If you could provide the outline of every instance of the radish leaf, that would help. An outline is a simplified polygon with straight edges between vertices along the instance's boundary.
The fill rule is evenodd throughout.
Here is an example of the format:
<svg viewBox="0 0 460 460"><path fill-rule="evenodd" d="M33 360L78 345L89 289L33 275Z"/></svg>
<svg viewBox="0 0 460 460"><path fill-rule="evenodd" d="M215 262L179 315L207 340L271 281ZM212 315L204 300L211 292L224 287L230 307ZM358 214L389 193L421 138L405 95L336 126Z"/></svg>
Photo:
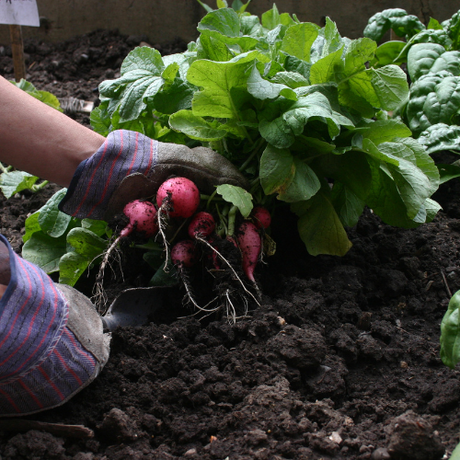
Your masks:
<svg viewBox="0 0 460 460"><path fill-rule="evenodd" d="M231 203L239 209L243 217L246 218L248 217L253 207L252 200L252 196L246 191L240 187L227 184L225 185L221 185L216 188L217 193L222 196L223 199L228 202Z"/></svg>

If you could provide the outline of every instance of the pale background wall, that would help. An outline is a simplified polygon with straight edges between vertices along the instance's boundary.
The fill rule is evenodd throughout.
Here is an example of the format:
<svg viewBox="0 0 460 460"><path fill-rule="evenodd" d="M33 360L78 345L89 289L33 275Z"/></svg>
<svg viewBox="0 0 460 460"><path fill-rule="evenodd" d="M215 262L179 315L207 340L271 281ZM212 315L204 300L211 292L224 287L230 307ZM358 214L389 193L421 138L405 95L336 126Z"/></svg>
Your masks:
<svg viewBox="0 0 460 460"><path fill-rule="evenodd" d="M37 0L38 7L43 26L39 28L22 27L24 38L32 37L54 42L60 41L98 29L119 30L123 35L146 35L151 44L167 44L179 37L187 42L197 38L196 25L206 12L196 0ZM416 14L425 24L430 16L442 21L449 18L460 9L460 0L399 0L375 0L371 1L357 0L277 0L252 0L249 9L252 14L259 15L272 7L275 2L280 12L295 13L300 20L322 24L324 17L328 16L337 23L341 35L356 38L360 36L370 16L387 8L403 8L410 14ZM0 44L10 44L9 26L0 24ZM215 0L205 0L210 6L215 7Z"/></svg>

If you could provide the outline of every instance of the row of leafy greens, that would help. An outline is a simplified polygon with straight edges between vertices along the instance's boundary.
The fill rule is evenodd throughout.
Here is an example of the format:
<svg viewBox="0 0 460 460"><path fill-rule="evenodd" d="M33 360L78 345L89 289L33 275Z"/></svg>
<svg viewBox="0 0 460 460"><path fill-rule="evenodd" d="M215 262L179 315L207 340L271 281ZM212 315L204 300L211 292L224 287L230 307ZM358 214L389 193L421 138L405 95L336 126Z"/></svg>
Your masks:
<svg viewBox="0 0 460 460"><path fill-rule="evenodd" d="M426 147L429 154L447 150L460 154L460 11L442 23L432 18L426 27L414 16L407 14L405 10L397 8L385 10L373 16L364 31L364 35L379 42L390 29L405 41L391 40L380 45L376 53L375 66L391 63L400 65L405 63L411 84L408 100L398 108L398 113L411 130L415 138ZM453 165L438 164L442 182L460 176L460 167L454 163Z"/></svg>
<svg viewBox="0 0 460 460"><path fill-rule="evenodd" d="M249 178L253 186L250 192L255 202L286 204L297 214L299 234L311 254L345 255L351 245L344 227L355 225L365 206L369 207L388 224L410 228L431 220L440 206L430 198L440 184L438 170L423 146L412 138L410 129L402 122L388 117L388 111L396 110L410 95L405 73L396 65L368 65L376 59L377 43L368 37L352 40L341 36L334 22L327 18L325 27L302 21L286 13L280 14L275 5L260 18L244 11L246 5L233 9L224 7L208 12L198 25L199 39L189 44L185 52L162 57L157 50L147 47L137 47L124 60L119 78L100 84L101 105L92 112L91 123L95 130L103 135L120 128L138 131L160 141L209 146L228 158Z"/></svg>
<svg viewBox="0 0 460 460"><path fill-rule="evenodd" d="M371 17L364 32L365 36L379 42L390 29L405 41L393 40L385 42L378 47L374 64L378 66L390 63L406 65L410 82L409 99L398 108L398 114L406 123L420 143L425 146L429 154L449 150L460 154L460 10L450 19L441 23L432 18L426 28L415 16L407 14L405 10L397 8L385 10ZM441 358L447 366L454 368L460 360L460 290L452 296L441 324ZM438 164L442 182L460 176L460 167L455 163L450 165Z"/></svg>

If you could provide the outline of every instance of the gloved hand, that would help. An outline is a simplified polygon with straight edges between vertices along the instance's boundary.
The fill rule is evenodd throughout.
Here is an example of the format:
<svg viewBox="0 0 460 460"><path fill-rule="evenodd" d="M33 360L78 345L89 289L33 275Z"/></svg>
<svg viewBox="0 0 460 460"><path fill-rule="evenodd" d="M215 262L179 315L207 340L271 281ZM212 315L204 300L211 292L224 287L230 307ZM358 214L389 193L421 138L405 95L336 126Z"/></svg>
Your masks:
<svg viewBox="0 0 460 460"><path fill-rule="evenodd" d="M109 220L115 215L123 210L125 204L135 199L146 198L154 195L161 183L171 176L183 176L193 180L202 193L213 193L214 186L227 183L248 189L248 183L239 171L223 156L205 147L199 147L191 149L186 146L155 141L139 133L125 130L118 130L110 133L104 143L97 152L79 165L66 194L59 207L61 211L76 217Z"/></svg>
<svg viewBox="0 0 460 460"><path fill-rule="evenodd" d="M7 247L9 257L10 279L6 290L0 302L0 416L12 416L30 414L61 405L86 386L97 376L108 359L110 335L103 333L101 319L91 303L84 295L68 286L56 284L39 268L16 255L5 238L0 235L0 245Z"/></svg>

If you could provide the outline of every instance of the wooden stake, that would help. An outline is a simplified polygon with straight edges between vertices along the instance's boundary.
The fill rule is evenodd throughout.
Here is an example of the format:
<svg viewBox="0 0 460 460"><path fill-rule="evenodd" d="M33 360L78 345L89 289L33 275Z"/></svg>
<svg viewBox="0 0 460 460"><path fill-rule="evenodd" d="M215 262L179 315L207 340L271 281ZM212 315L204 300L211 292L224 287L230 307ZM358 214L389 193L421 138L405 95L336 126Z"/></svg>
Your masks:
<svg viewBox="0 0 460 460"><path fill-rule="evenodd" d="M89 428L79 425L68 425L23 419L2 419L0 422L0 430L16 432L25 432L31 430L36 430L45 431L56 436L78 438L83 439L94 438L94 432Z"/></svg>
<svg viewBox="0 0 460 460"><path fill-rule="evenodd" d="M26 74L25 69L25 63L23 43L22 34L22 30L20 25L9 25L12 46L12 50L14 69L15 79L17 83L23 78L25 79Z"/></svg>

